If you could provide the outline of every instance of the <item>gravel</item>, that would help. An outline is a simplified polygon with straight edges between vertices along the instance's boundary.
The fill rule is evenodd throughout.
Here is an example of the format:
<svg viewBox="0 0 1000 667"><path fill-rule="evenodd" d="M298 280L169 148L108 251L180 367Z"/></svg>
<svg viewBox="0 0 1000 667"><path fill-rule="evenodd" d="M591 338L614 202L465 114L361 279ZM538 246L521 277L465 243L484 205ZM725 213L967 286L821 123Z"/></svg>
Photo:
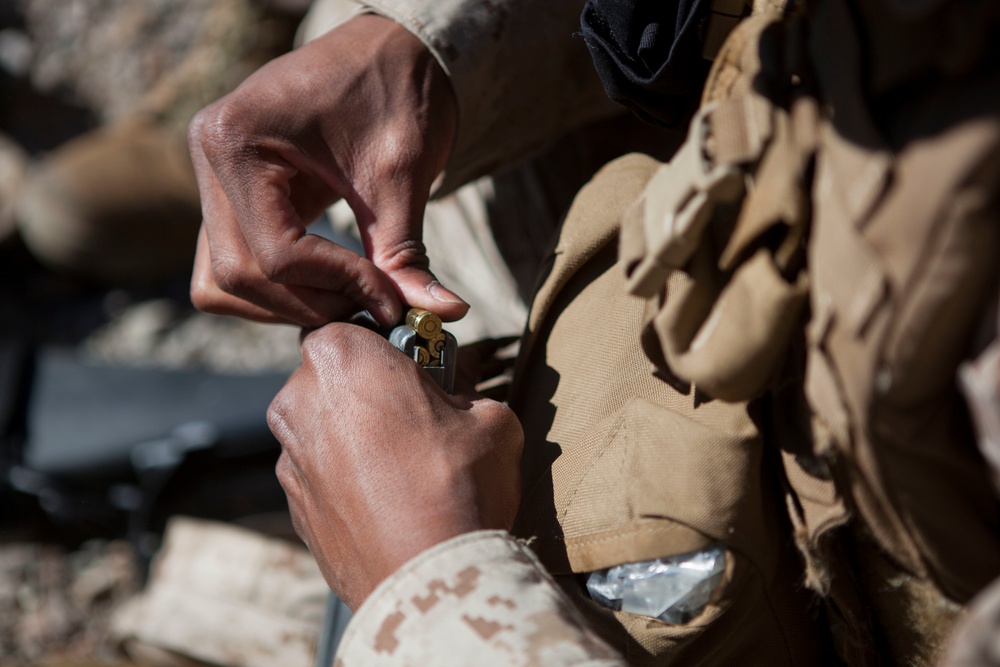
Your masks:
<svg viewBox="0 0 1000 667"><path fill-rule="evenodd" d="M66 137L69 116L60 105L88 114L99 123L112 123L136 112L152 114L182 131L194 111L227 92L254 69L287 48L296 22L292 15L264 11L256 0L0 0L0 177L7 187L0 189L0 244L10 226L9 205L28 156L17 142L33 155L52 147L54 137ZM123 665L109 634L110 613L140 589L133 548L125 541L94 540L75 547L15 538L0 525L0 666ZM298 362L298 331L195 313L174 301L156 299L116 308L113 319L81 344L83 354L107 363L178 368L200 367L233 374L293 368ZM78 132L88 128L81 120Z"/></svg>

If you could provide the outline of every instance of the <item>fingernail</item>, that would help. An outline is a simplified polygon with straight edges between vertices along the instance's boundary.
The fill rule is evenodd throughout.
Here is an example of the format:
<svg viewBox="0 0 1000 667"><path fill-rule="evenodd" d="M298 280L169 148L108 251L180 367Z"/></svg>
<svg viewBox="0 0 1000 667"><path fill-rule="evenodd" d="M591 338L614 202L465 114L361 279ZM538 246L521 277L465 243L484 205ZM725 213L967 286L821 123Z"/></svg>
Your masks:
<svg viewBox="0 0 1000 667"><path fill-rule="evenodd" d="M452 292L444 287L437 281L428 282L427 290L434 299L440 302L450 304L459 304L468 306L469 304Z"/></svg>

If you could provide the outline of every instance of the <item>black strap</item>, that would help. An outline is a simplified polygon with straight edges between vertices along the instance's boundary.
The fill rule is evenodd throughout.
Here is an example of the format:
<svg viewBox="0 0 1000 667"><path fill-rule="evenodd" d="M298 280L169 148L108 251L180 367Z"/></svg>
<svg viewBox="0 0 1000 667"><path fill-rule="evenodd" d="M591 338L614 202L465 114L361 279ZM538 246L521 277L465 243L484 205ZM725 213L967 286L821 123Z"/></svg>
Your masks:
<svg viewBox="0 0 1000 667"><path fill-rule="evenodd" d="M588 0L581 15L581 31L608 96L626 106L643 119L658 125L671 126L687 122L697 107L700 93L711 64L701 56L704 25L710 10L710 0Z"/></svg>

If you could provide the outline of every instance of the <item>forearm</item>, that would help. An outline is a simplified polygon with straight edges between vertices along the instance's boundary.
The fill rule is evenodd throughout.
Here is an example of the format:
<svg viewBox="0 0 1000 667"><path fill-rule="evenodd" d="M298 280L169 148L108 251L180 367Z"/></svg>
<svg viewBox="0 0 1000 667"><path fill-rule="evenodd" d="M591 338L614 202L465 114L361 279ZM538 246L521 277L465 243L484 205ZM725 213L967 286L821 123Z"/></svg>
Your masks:
<svg viewBox="0 0 1000 667"><path fill-rule="evenodd" d="M458 102L459 128L438 194L445 193L476 177L494 171L538 151L567 132L603 118L622 113L623 108L607 99L583 40L573 35L578 32L583 0L554 0L530 3L525 0L501 0L485 3L468 0L368 0L366 4L374 11L395 20L416 35L430 49L449 76Z"/></svg>
<svg viewBox="0 0 1000 667"><path fill-rule="evenodd" d="M386 580L367 598L348 627L337 657L343 667L362 665L441 664L442 656L474 656L478 665L527 665L609 667L626 664L591 629L527 548L502 531L482 531L466 534L437 545L408 562Z"/></svg>

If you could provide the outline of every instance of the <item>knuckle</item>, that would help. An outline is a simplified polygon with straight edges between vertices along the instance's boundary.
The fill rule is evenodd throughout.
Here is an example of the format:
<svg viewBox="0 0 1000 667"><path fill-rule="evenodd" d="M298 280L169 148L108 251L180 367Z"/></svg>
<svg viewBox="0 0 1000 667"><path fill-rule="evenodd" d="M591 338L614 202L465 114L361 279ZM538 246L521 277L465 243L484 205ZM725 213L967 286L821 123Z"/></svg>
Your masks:
<svg viewBox="0 0 1000 667"><path fill-rule="evenodd" d="M378 274L379 270L374 265L359 258L355 260L354 265L349 272L345 273L341 288L351 298L358 302L362 302L365 297L372 294L379 283Z"/></svg>
<svg viewBox="0 0 1000 667"><path fill-rule="evenodd" d="M222 135L219 117L221 101L202 109L190 120L188 131L188 141L191 146L200 148L207 153L209 149L219 146Z"/></svg>
<svg viewBox="0 0 1000 667"><path fill-rule="evenodd" d="M370 263L359 256L351 258L343 258L339 270L330 272L326 279L328 288L335 291L350 294L354 289L358 294L362 290L361 286L367 287L370 280Z"/></svg>
<svg viewBox="0 0 1000 667"><path fill-rule="evenodd" d="M385 181L393 182L412 178L412 167L420 161L422 140L423 134L418 126L408 123L404 123L390 128L382 135L382 143L377 175Z"/></svg>
<svg viewBox="0 0 1000 667"><path fill-rule="evenodd" d="M245 293L250 289L252 281L247 270L242 262L237 258L226 254L222 255L218 254L212 257L212 274L215 282L219 289L229 294L238 295Z"/></svg>
<svg viewBox="0 0 1000 667"><path fill-rule="evenodd" d="M235 96L230 95L203 109L197 113L189 124L188 139L190 145L199 147L210 161L233 153L238 145L246 141L245 137L252 134L245 120L249 116L243 110L243 104Z"/></svg>
<svg viewBox="0 0 1000 667"><path fill-rule="evenodd" d="M200 312L217 315L222 315L226 314L226 309L222 300L214 293L210 294L196 293L192 292L192 296L191 300L194 307Z"/></svg>
<svg viewBox="0 0 1000 667"><path fill-rule="evenodd" d="M378 263L380 267L389 272L407 268L429 269L429 261L425 245L420 239L405 239L382 249Z"/></svg>
<svg viewBox="0 0 1000 667"><path fill-rule="evenodd" d="M322 346L321 338L323 338L323 328L319 328L311 331L303 337L300 343L300 352L304 362L311 362L315 357L319 348Z"/></svg>
<svg viewBox="0 0 1000 667"><path fill-rule="evenodd" d="M187 137L189 145L192 149L202 147L205 139L206 129L211 123L211 119L214 113L214 106L208 106L200 110L194 115L189 123Z"/></svg>
<svg viewBox="0 0 1000 667"><path fill-rule="evenodd" d="M284 451L279 457L275 466L275 473L279 483L287 495L292 495L298 488L298 482L289 455Z"/></svg>
<svg viewBox="0 0 1000 667"><path fill-rule="evenodd" d="M191 301L195 308L203 312L212 313L217 311L220 306L219 292L216 288L214 283L203 276L196 276L192 281L189 292Z"/></svg>
<svg viewBox="0 0 1000 667"><path fill-rule="evenodd" d="M519 421L514 412L507 406L502 403L494 401L488 401L483 404L483 415L484 424L489 431L496 434L499 440L509 443L523 442L523 430Z"/></svg>
<svg viewBox="0 0 1000 667"><path fill-rule="evenodd" d="M205 109L202 109L194 115L188 125L187 132L187 139L188 145L192 154L196 154L201 145L201 138L205 122Z"/></svg>
<svg viewBox="0 0 1000 667"><path fill-rule="evenodd" d="M341 325L335 324L329 324L311 332L304 338L301 344L301 351L303 362L308 364L312 367L322 364L341 365L349 356L347 349L348 345L347 338L342 329Z"/></svg>
<svg viewBox="0 0 1000 667"><path fill-rule="evenodd" d="M293 267L293 263L290 259L288 253L278 250L273 250L261 253L257 258L258 266L265 279L271 282L280 284L288 281L290 271Z"/></svg>
<svg viewBox="0 0 1000 667"><path fill-rule="evenodd" d="M293 431L291 427L293 420L290 412L294 407L295 401L288 398L287 384L275 397L271 402L266 413L266 420L269 428L275 437L282 445L285 450L294 443L292 435Z"/></svg>
<svg viewBox="0 0 1000 667"><path fill-rule="evenodd" d="M189 295L193 306L203 312L222 315L231 314L232 304L232 298L229 293L220 288L212 275L207 271L194 271L189 289Z"/></svg>

